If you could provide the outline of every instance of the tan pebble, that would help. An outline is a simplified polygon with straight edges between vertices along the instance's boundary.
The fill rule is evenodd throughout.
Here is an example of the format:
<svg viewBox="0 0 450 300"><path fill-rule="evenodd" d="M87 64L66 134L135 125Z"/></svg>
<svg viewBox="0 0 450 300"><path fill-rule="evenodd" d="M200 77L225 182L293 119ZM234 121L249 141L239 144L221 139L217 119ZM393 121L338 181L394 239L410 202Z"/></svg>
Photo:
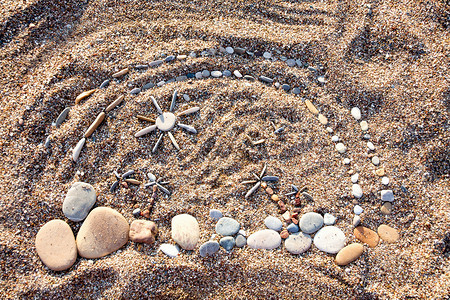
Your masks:
<svg viewBox="0 0 450 300"><path fill-rule="evenodd" d="M353 243L341 249L336 256L336 264L342 266L346 265L354 261L361 256L364 250L364 246L358 243Z"/></svg>
<svg viewBox="0 0 450 300"><path fill-rule="evenodd" d="M273 195L274 193L272 188L268 187L267 186L266 191L269 195Z"/></svg>
<svg viewBox="0 0 450 300"><path fill-rule="evenodd" d="M375 171L376 175L380 176L381 177L385 175L385 170L384 168L380 168Z"/></svg>
<svg viewBox="0 0 450 300"><path fill-rule="evenodd" d="M267 183L266 182L262 182L261 185L262 188L265 189L267 188Z"/></svg>
<svg viewBox="0 0 450 300"><path fill-rule="evenodd" d="M399 238L399 234L397 230L387 225L382 224L382 225L379 226L377 232L379 233L378 234L382 240L388 242L388 243L392 243L396 242Z"/></svg>
<svg viewBox="0 0 450 300"><path fill-rule="evenodd" d="M126 188L128 188L128 186L127 182L121 182L121 185L125 187Z"/></svg>
<svg viewBox="0 0 450 300"><path fill-rule="evenodd" d="M278 195L274 194L271 196L271 198L272 200L278 202L280 200Z"/></svg>
<svg viewBox="0 0 450 300"><path fill-rule="evenodd" d="M382 206L380 210L383 215L390 215L392 212L392 204L389 202L385 202Z"/></svg>
<svg viewBox="0 0 450 300"><path fill-rule="evenodd" d="M347 172L349 175L353 175L354 174L354 170L350 170Z"/></svg>
<svg viewBox="0 0 450 300"><path fill-rule="evenodd" d="M157 227L155 223L151 221L141 220L136 220L131 223L129 235L131 241L139 243L153 244L155 241L155 237L158 231Z"/></svg>
<svg viewBox="0 0 450 300"><path fill-rule="evenodd" d="M106 113L110 112L113 109L117 106L123 101L124 97L122 94L121 96L120 96L110 104L108 106L105 110Z"/></svg>
<svg viewBox="0 0 450 300"><path fill-rule="evenodd" d="M368 129L368 125L367 121L362 121L361 120L360 125L362 131L367 131Z"/></svg>
<svg viewBox="0 0 450 300"><path fill-rule="evenodd" d="M128 73L130 71L128 70L130 69L126 68L118 72L113 74L112 76L113 78L117 78L122 76Z"/></svg>
<svg viewBox="0 0 450 300"><path fill-rule="evenodd" d="M285 221L289 220L291 219L291 215L289 211L286 211L282 216Z"/></svg>
<svg viewBox="0 0 450 300"><path fill-rule="evenodd" d="M319 122L323 125L327 125L328 124L328 120L324 115L320 114L319 113L318 118Z"/></svg>
<svg viewBox="0 0 450 300"><path fill-rule="evenodd" d="M286 229L284 230L280 233L281 238L283 239L287 239L289 237L289 233Z"/></svg>
<svg viewBox="0 0 450 300"><path fill-rule="evenodd" d="M141 212L141 216L146 217L144 218L149 218L150 216L150 211L147 209L145 209L145 210Z"/></svg>
<svg viewBox="0 0 450 300"><path fill-rule="evenodd" d="M106 116L105 112L101 112L97 117L93 123L90 126L85 133L84 136L86 138L90 137L97 127L102 123Z"/></svg>
<svg viewBox="0 0 450 300"><path fill-rule="evenodd" d="M76 105L80 103L79 102L92 94L97 90L95 89L91 89L93 90L86 91L82 93L76 97L75 102Z"/></svg>
<svg viewBox="0 0 450 300"><path fill-rule="evenodd" d="M124 180L127 181L125 182L135 185L140 185L141 183L141 182L135 179L129 178Z"/></svg>
<svg viewBox="0 0 450 300"><path fill-rule="evenodd" d="M368 244L370 246L369 247L373 248L377 246L379 242L379 238L378 234L374 231L368 228L361 226L359 226L354 229L354 234L357 239L364 243Z"/></svg>
<svg viewBox="0 0 450 300"><path fill-rule="evenodd" d="M177 58L178 60L182 60L187 58L187 55L178 55Z"/></svg>
<svg viewBox="0 0 450 300"><path fill-rule="evenodd" d="M305 104L307 107L312 113L317 115L318 113L319 115L319 112L315 106L314 106L310 100L305 100Z"/></svg>
<svg viewBox="0 0 450 300"><path fill-rule="evenodd" d="M135 208L139 208L139 204L136 203L133 207Z"/></svg>

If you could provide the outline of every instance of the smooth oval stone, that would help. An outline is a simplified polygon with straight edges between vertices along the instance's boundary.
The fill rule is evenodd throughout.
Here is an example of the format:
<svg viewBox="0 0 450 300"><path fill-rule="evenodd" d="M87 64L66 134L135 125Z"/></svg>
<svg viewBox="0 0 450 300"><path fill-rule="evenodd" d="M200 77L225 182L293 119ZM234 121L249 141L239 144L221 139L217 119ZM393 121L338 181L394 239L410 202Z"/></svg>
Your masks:
<svg viewBox="0 0 450 300"><path fill-rule="evenodd" d="M83 223L77 235L76 240L79 256L86 258L97 258L105 256L119 249L127 243L129 236L129 225L127 221L120 213L113 209L106 207L97 207L91 211Z"/></svg>
<svg viewBox="0 0 450 300"><path fill-rule="evenodd" d="M394 195L392 190L382 190L381 193L381 200L384 201L389 202L393 202L394 200Z"/></svg>
<svg viewBox="0 0 450 300"><path fill-rule="evenodd" d="M226 47L225 50L228 54L233 54L234 53L234 49L231 47Z"/></svg>
<svg viewBox="0 0 450 300"><path fill-rule="evenodd" d="M389 242L387 243L392 243L396 242L399 238L399 234L397 230L387 225L386 225L383 224L379 226L377 230L379 237L384 241Z"/></svg>
<svg viewBox="0 0 450 300"><path fill-rule="evenodd" d="M282 224L281 220L277 218L272 216L269 216L265 218L264 223L267 227L268 228L276 231L280 231L282 228Z"/></svg>
<svg viewBox="0 0 450 300"><path fill-rule="evenodd" d="M361 186L358 184L353 184L352 187L352 195L357 198L361 198L363 196L363 192Z"/></svg>
<svg viewBox="0 0 450 300"><path fill-rule="evenodd" d="M135 88L131 90L130 93L130 94L135 95L139 94L141 91L141 89L139 88Z"/></svg>
<svg viewBox="0 0 450 300"><path fill-rule="evenodd" d="M328 124L328 120L323 114L319 114L318 117L319 122L323 125L327 125Z"/></svg>
<svg viewBox="0 0 450 300"><path fill-rule="evenodd" d="M220 246L224 248L225 250L229 251L234 247L236 243L234 238L230 236L226 236L226 237L221 238L219 242Z"/></svg>
<svg viewBox="0 0 450 300"><path fill-rule="evenodd" d="M345 153L347 148L346 147L343 143L337 143L335 147L338 152L342 154L343 153Z"/></svg>
<svg viewBox="0 0 450 300"><path fill-rule="evenodd" d="M244 247L247 243L247 240L243 235L239 234L236 238L235 243L236 241L236 247L240 248Z"/></svg>
<svg viewBox="0 0 450 300"><path fill-rule="evenodd" d="M379 165L380 161L380 160L377 156L373 156L371 162L372 160L372 162L375 166Z"/></svg>
<svg viewBox="0 0 450 300"><path fill-rule="evenodd" d="M211 74L209 70L203 70L202 72L202 76L205 77L209 77Z"/></svg>
<svg viewBox="0 0 450 300"><path fill-rule="evenodd" d="M367 131L368 129L368 125L367 121L362 121L361 123L360 121L360 126L362 131Z"/></svg>
<svg viewBox="0 0 450 300"><path fill-rule="evenodd" d="M244 76L237 70L236 70L232 73L238 78L242 78Z"/></svg>
<svg viewBox="0 0 450 300"><path fill-rule="evenodd" d="M236 53L241 55L245 53L247 51L243 48L239 47L235 47L234 50Z"/></svg>
<svg viewBox="0 0 450 300"><path fill-rule="evenodd" d="M131 223L129 235L131 241L138 243L141 243L152 244L155 242L155 238L158 231L156 224L154 222L145 220L135 220Z"/></svg>
<svg viewBox="0 0 450 300"><path fill-rule="evenodd" d="M294 59L288 59L286 62L289 67L292 67L296 65L296 63Z"/></svg>
<svg viewBox="0 0 450 300"><path fill-rule="evenodd" d="M296 233L300 231L300 230L299 226L293 223L292 223L288 225L287 230L288 232L292 233Z"/></svg>
<svg viewBox="0 0 450 300"><path fill-rule="evenodd" d="M96 193L92 185L82 182L75 182L68 191L64 200L62 209L65 216L72 221L77 222L84 220L95 203L96 199Z"/></svg>
<svg viewBox="0 0 450 300"><path fill-rule="evenodd" d="M211 209L210 212L210 216L212 219L217 221L218 220L223 217L223 215L221 211L216 209Z"/></svg>
<svg viewBox="0 0 450 300"><path fill-rule="evenodd" d="M224 70L223 72L223 76L230 77L231 76L231 72L228 70Z"/></svg>
<svg viewBox="0 0 450 300"><path fill-rule="evenodd" d="M270 52L264 52L263 55L264 58L269 59L273 56L272 55Z"/></svg>
<svg viewBox="0 0 450 300"><path fill-rule="evenodd" d="M359 215L355 215L352 221L352 223L353 227L357 227L360 223L361 221L361 217Z"/></svg>
<svg viewBox="0 0 450 300"><path fill-rule="evenodd" d="M230 236L234 235L238 232L240 228L240 223L235 220L231 218L227 217L222 217L218 222L215 227L216 232L224 236Z"/></svg>
<svg viewBox="0 0 450 300"><path fill-rule="evenodd" d="M142 88L142 90L147 90L152 88L156 85L154 83L150 82L146 83Z"/></svg>
<svg viewBox="0 0 450 300"><path fill-rule="evenodd" d="M356 215L360 215L363 211L363 208L361 206L357 205L355 205L354 208L354 212Z"/></svg>
<svg viewBox="0 0 450 300"><path fill-rule="evenodd" d="M359 179L359 174L357 173L353 175L352 174L351 179L352 183L357 183Z"/></svg>
<svg viewBox="0 0 450 300"><path fill-rule="evenodd" d="M70 107L68 107L66 108L62 111L58 117L55 122L55 126L57 126L61 125L66 118L70 110Z"/></svg>
<svg viewBox="0 0 450 300"><path fill-rule="evenodd" d="M193 250L197 244L199 239L200 235L199 225L196 219L192 216L188 214L181 214L172 218L171 226L172 224L172 239L182 248L186 250Z"/></svg>
<svg viewBox="0 0 450 300"><path fill-rule="evenodd" d="M151 67L155 67L161 65L163 62L163 60L156 60L149 63L150 68Z"/></svg>
<svg viewBox="0 0 450 300"><path fill-rule="evenodd" d="M388 185L389 183L389 178L385 176L383 176L381 181L383 185Z"/></svg>
<svg viewBox="0 0 450 300"><path fill-rule="evenodd" d="M343 163L346 165L350 164L350 159L348 158L344 158Z"/></svg>
<svg viewBox="0 0 450 300"><path fill-rule="evenodd" d="M392 212L392 204L390 202L386 202L382 205L381 210L382 214L386 215L390 215Z"/></svg>
<svg viewBox="0 0 450 300"><path fill-rule="evenodd" d="M323 221L323 217L319 214L314 212L308 212L302 216L299 223L300 227L301 230L305 233L310 234L315 232L320 229L323 225L324 219Z"/></svg>
<svg viewBox="0 0 450 300"><path fill-rule="evenodd" d="M273 83L273 79L263 75L261 75L260 77L259 75L259 80L263 82L271 84Z"/></svg>
<svg viewBox="0 0 450 300"><path fill-rule="evenodd" d="M338 142L339 141L339 137L337 135L333 135L335 136L332 136L331 140L333 141L331 142Z"/></svg>
<svg viewBox="0 0 450 300"><path fill-rule="evenodd" d="M203 78L202 72L196 72L195 74L195 78L199 79Z"/></svg>
<svg viewBox="0 0 450 300"><path fill-rule="evenodd" d="M310 247L312 243L312 239L311 239L310 235L300 232L298 233L292 234L285 240L285 244L286 250L292 254L300 254L306 252Z"/></svg>
<svg viewBox="0 0 450 300"><path fill-rule="evenodd" d="M215 254L219 249L219 243L216 241L209 241L207 242L206 242L200 246L199 251L200 255L203 257L209 256Z"/></svg>
<svg viewBox="0 0 450 300"><path fill-rule="evenodd" d="M175 257L179 254L179 250L177 246L169 244L161 244L159 248L159 250L163 252L165 254L170 257Z"/></svg>
<svg viewBox="0 0 450 300"><path fill-rule="evenodd" d="M379 241L379 237L377 233L374 231L368 228L361 226L359 226L354 229L354 234L357 239L364 243L368 244L370 246L369 247L373 248L377 246Z"/></svg>
<svg viewBox="0 0 450 300"><path fill-rule="evenodd" d="M353 243L341 249L336 256L335 260L337 265L344 266L354 261L361 256L364 250L364 246L358 243Z"/></svg>
<svg viewBox="0 0 450 300"><path fill-rule="evenodd" d="M171 61L175 60L175 56L174 55L170 55L165 58L165 62L171 62Z"/></svg>
<svg viewBox="0 0 450 300"><path fill-rule="evenodd" d="M292 92L292 93L298 95L296 94L300 94L301 90L299 89L301 88L295 87Z"/></svg>
<svg viewBox="0 0 450 300"><path fill-rule="evenodd" d="M359 108L357 107L353 107L351 110L351 114L356 120L360 120L361 118L361 112Z"/></svg>
<svg viewBox="0 0 450 300"><path fill-rule="evenodd" d="M291 89L290 85L286 84L284 84L280 87L285 91L287 92Z"/></svg>
<svg viewBox="0 0 450 300"><path fill-rule="evenodd" d="M367 146L369 150L374 151L375 149L375 147L373 143L369 141L368 143L367 141Z"/></svg>
<svg viewBox="0 0 450 300"><path fill-rule="evenodd" d="M327 225L333 225L336 221L336 217L335 217L332 215L328 213L325 213L324 216L324 224Z"/></svg>
<svg viewBox="0 0 450 300"><path fill-rule="evenodd" d="M266 229L254 233L247 238L247 243L250 248L257 249L264 249L269 250L274 249L280 246L281 242L281 238L279 234L275 231L270 229Z"/></svg>
<svg viewBox="0 0 450 300"><path fill-rule="evenodd" d="M65 270L71 267L76 260L77 254L77 249L74 235L69 225L65 222L61 220L56 219L48 222L40 228L36 236L35 244L37 253L44 264L52 270L57 271Z"/></svg>
<svg viewBox="0 0 450 300"><path fill-rule="evenodd" d="M217 71L212 71L211 74L212 77L217 78L222 76L222 72L220 71L215 70Z"/></svg>
<svg viewBox="0 0 450 300"><path fill-rule="evenodd" d="M338 253L345 245L346 240L345 235L342 230L334 226L326 226L317 232L314 237L314 244L318 249L327 253L332 253L330 254Z"/></svg>

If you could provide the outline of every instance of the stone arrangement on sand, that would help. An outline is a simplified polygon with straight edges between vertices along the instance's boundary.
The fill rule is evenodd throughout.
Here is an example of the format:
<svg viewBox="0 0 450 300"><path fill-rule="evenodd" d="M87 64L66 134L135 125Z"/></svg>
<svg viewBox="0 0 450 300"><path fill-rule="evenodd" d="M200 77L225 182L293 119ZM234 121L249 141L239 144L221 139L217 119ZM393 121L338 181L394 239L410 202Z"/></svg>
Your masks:
<svg viewBox="0 0 450 300"><path fill-rule="evenodd" d="M266 175L266 163L259 175L253 174L254 179L243 181L242 184L253 184L245 195L245 200L262 188L272 201L278 205L281 219L275 216L267 216L263 222L266 227L247 236L237 220L224 216L218 209L210 210L210 218L217 222L215 226L216 234L208 241L197 247L201 236L200 226L195 217L188 214L173 216L171 236L176 245L166 243L159 246L160 251L171 257L177 256L181 249L190 251L198 249L200 256L205 257L213 255L219 251L221 247L226 251L232 251L233 247L272 250L280 247L284 239L285 250L292 254L303 254L313 245L323 252L336 255L336 264L345 265L357 259L364 251L364 244L371 248L376 247L381 239L389 243L397 241L399 237L397 230L384 224L380 225L377 232L360 225L362 221L360 216L365 209L358 203L353 207L354 217L351 223L354 228L354 237L362 243L347 244L347 239L344 233L336 224L337 218L330 213L321 214L312 211L301 214L302 199L313 200L306 187L301 188L291 185L293 191L284 195L285 200L274 192L274 184L280 179L276 176ZM96 200L96 192L90 184L76 181L68 191L62 207L63 213L72 222L83 222L75 239L69 224L61 220L51 220L41 228L36 237L36 247L38 255L46 266L55 271L67 270L76 262L77 253L83 258L99 258L110 254L124 246L130 240L137 243L155 244L158 226L150 220L134 220L131 224L116 210L106 207L99 207L92 209ZM156 151L166 133L176 150L181 149L170 131L176 126L190 133L198 133L194 127L178 122L180 117L198 112L200 108L196 106L175 114L178 93L175 89L169 111L163 111L154 97L150 98L157 112L157 118L138 115L137 119L154 123L140 130L135 134L136 139L151 132L161 131L151 152ZM141 87L135 87L130 91L130 95L137 95L145 91L171 82L207 78L230 78L241 79L251 82L257 79L264 83L282 89L295 95L300 95L300 88L276 82L268 76L243 75L239 70L202 70L155 83L147 83ZM368 121L362 120L361 110L357 107L353 107L350 113L359 124L363 137L366 141L371 163L377 168L373 175L380 177L382 186L389 186L389 180L379 158L376 154L376 147L370 140ZM77 162L85 142L100 125L111 110L121 104L125 97L121 95L102 112L97 117L74 148L72 156L73 161ZM153 187L149 207L142 211L137 206L133 212L134 216L149 219L158 188L170 196L170 192L162 185L167 184L149 172L146 187ZM306 109L312 113L329 134L335 133L324 114L308 99L300 98ZM128 184L141 186L143 182L132 177L135 172L131 170L121 175L114 171L116 179L109 191L114 192L120 184L126 188ZM254 53L239 47L228 47L219 49L226 55L246 55L275 60L271 52ZM381 212L386 215L391 213L394 195L391 189L384 189L379 192L382 203ZM331 138L337 152L343 156L343 165L351 165L351 159L344 141L334 134ZM349 170L353 198L360 199L365 195L359 182L359 174ZM137 70L157 67L164 63L186 59L186 55L175 56L171 55L162 60L157 60L145 65L136 66ZM316 69L305 64L302 61L280 57L290 67L304 67L316 74ZM75 104L80 105L81 101L95 93L99 89L93 89L82 93L75 99ZM70 113L70 108L65 108L54 123L58 127ZM111 78L118 79L130 73L130 67L113 74ZM321 85L326 83L326 76L320 75L315 78ZM100 90L108 87L110 78L100 85ZM264 142L264 138L251 143L255 146ZM274 128L276 134L283 131L284 127ZM190 96L183 94L183 98L188 101ZM51 140L47 139L45 144L48 148ZM209 55L207 50L200 55Z"/></svg>

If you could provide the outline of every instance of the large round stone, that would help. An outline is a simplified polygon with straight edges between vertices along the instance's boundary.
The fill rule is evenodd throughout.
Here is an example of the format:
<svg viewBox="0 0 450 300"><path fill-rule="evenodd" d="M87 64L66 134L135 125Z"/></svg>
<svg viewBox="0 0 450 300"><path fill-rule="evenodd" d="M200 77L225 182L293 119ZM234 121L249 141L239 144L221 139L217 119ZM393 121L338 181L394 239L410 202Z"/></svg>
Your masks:
<svg viewBox="0 0 450 300"><path fill-rule="evenodd" d="M335 254L339 252L345 245L346 238L342 230L334 226L326 226L317 232L314 237L314 244L318 249L327 253Z"/></svg>
<svg viewBox="0 0 450 300"><path fill-rule="evenodd" d="M234 235L238 232L240 228L240 223L235 220L231 218L227 217L222 217L218 222L216 225L215 229L217 233L222 235L225 236L230 236Z"/></svg>
<svg viewBox="0 0 450 300"><path fill-rule="evenodd" d="M269 250L274 249L280 246L281 242L281 236L276 231L269 229L265 229L252 234L247 240L247 244L250 248L257 249L265 249Z"/></svg>
<svg viewBox="0 0 450 300"><path fill-rule="evenodd" d="M82 225L78 233L76 240L79 255L86 258L97 258L105 256L119 249L127 243L129 235L129 225L125 218L120 213L113 209L106 207L98 207L91 211Z"/></svg>
<svg viewBox="0 0 450 300"><path fill-rule="evenodd" d="M323 217L319 214L314 212L308 212L301 217L299 225L300 225L300 229L305 233L310 234L315 232L320 229L323 225L324 219L323 221Z"/></svg>
<svg viewBox="0 0 450 300"><path fill-rule="evenodd" d="M182 214L176 216L172 218L172 239L182 248L186 250L193 250L196 246L199 239L200 235L199 225L196 219L192 216L188 214Z"/></svg>
<svg viewBox="0 0 450 300"><path fill-rule="evenodd" d="M290 235L285 241L285 246L287 251L293 254L300 254L306 252L310 247L312 243L312 239L311 239L310 235L301 232Z"/></svg>
<svg viewBox="0 0 450 300"><path fill-rule="evenodd" d="M173 113L169 112L164 112L162 115L158 116L156 120L156 127L162 131L170 131L175 125L176 121L176 117Z"/></svg>
<svg viewBox="0 0 450 300"><path fill-rule="evenodd" d="M96 193L92 185L82 182L75 182L71 187L67 193L65 199L63 203L63 212L66 217L72 221L78 222L84 220L92 207L95 203L96 199Z"/></svg>
<svg viewBox="0 0 450 300"><path fill-rule="evenodd" d="M69 225L65 222L61 220L56 219L48 222L38 231L35 242L37 252L40 258L45 265L52 270L57 271L65 270L71 267L75 262L77 255L77 249L74 235Z"/></svg>

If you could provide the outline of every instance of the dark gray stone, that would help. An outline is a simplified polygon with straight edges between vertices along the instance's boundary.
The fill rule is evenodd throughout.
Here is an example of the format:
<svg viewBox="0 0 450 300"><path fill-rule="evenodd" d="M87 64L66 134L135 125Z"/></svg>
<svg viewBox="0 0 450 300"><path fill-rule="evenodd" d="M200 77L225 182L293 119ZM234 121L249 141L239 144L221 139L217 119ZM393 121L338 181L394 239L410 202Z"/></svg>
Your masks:
<svg viewBox="0 0 450 300"><path fill-rule="evenodd" d="M221 238L219 242L220 246L224 248L225 250L229 251L234 247L236 243L234 238L230 236L226 236L226 237Z"/></svg>

